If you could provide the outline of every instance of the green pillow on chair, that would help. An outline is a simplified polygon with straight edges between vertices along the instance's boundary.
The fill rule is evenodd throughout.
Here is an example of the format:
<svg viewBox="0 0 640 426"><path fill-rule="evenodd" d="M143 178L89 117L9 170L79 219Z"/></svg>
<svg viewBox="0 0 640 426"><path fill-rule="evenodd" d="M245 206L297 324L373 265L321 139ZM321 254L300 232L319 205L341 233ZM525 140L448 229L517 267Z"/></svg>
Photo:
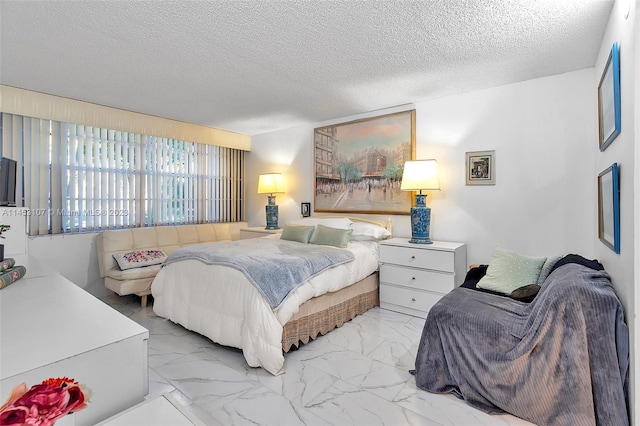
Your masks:
<svg viewBox="0 0 640 426"><path fill-rule="evenodd" d="M486 274L477 284L478 288L490 290L508 295L518 288L529 284L536 283L547 257L536 257L522 256L498 247L494 252Z"/></svg>

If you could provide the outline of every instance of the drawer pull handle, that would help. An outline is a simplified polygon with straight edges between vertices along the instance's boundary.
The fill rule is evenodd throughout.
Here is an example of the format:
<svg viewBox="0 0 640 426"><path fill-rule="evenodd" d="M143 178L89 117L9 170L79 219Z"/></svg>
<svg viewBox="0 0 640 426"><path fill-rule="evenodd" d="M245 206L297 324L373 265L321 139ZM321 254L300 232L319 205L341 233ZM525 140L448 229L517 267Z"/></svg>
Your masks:
<svg viewBox="0 0 640 426"><path fill-rule="evenodd" d="M412 297L411 301L412 299L412 302L414 302L416 301L416 299Z"/></svg>
<svg viewBox="0 0 640 426"><path fill-rule="evenodd" d="M415 260L415 256L412 255L411 258L411 260Z"/></svg>
<svg viewBox="0 0 640 426"><path fill-rule="evenodd" d="M417 279L414 277L412 277L411 280L414 281Z"/></svg>

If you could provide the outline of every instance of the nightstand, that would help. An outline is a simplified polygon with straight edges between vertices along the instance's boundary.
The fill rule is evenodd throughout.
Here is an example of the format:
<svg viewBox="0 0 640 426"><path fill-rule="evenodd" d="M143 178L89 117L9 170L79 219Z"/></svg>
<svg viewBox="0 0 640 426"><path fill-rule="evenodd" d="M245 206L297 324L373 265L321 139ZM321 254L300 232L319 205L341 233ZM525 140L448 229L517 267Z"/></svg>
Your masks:
<svg viewBox="0 0 640 426"><path fill-rule="evenodd" d="M462 243L435 241L431 244L414 244L408 242L409 238L393 238L380 242L379 254L380 264L380 307L386 309L404 313L422 318L426 318L428 311L439 299L464 281L466 270L466 244Z"/></svg>
<svg viewBox="0 0 640 426"><path fill-rule="evenodd" d="M282 232L282 228L273 230L268 230L263 227L251 227L247 228L240 229L240 239L246 239L262 237L272 234L277 234Z"/></svg>

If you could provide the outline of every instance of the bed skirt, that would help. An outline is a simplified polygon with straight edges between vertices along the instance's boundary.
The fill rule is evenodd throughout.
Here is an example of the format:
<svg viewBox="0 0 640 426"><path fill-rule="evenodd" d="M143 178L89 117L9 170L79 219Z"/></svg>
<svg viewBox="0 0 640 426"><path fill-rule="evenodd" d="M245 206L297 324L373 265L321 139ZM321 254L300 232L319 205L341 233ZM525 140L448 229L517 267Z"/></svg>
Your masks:
<svg viewBox="0 0 640 426"><path fill-rule="evenodd" d="M323 335L372 308L379 305L378 272L374 273L354 284L335 292L328 293L310 300L302 304L299 310L283 327L282 342L282 347L285 352L290 351L293 347L297 348L301 343L305 344L314 339L319 335Z"/></svg>

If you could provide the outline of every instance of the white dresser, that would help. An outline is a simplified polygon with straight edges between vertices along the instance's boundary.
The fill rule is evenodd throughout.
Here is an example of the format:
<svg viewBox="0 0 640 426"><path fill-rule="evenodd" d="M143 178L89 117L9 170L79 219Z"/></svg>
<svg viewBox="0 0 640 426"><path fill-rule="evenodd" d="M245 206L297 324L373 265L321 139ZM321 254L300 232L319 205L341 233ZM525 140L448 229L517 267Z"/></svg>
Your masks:
<svg viewBox="0 0 640 426"><path fill-rule="evenodd" d="M466 263L466 244L460 243L435 241L431 244L414 244L408 242L409 238L393 238L381 242L379 255L380 261L380 304L381 308L387 309L419 317L426 318L428 311L439 299L464 281L467 268Z"/></svg>
<svg viewBox="0 0 640 426"><path fill-rule="evenodd" d="M38 260L27 255L15 255L16 264L25 266L27 271L24 277L0 290L0 403L5 401L13 387L24 382L29 387L46 379L67 376L90 388L93 393L86 409L60 419L60 425L72 420L75 425L92 425L143 401L148 392L148 330L96 298Z"/></svg>

